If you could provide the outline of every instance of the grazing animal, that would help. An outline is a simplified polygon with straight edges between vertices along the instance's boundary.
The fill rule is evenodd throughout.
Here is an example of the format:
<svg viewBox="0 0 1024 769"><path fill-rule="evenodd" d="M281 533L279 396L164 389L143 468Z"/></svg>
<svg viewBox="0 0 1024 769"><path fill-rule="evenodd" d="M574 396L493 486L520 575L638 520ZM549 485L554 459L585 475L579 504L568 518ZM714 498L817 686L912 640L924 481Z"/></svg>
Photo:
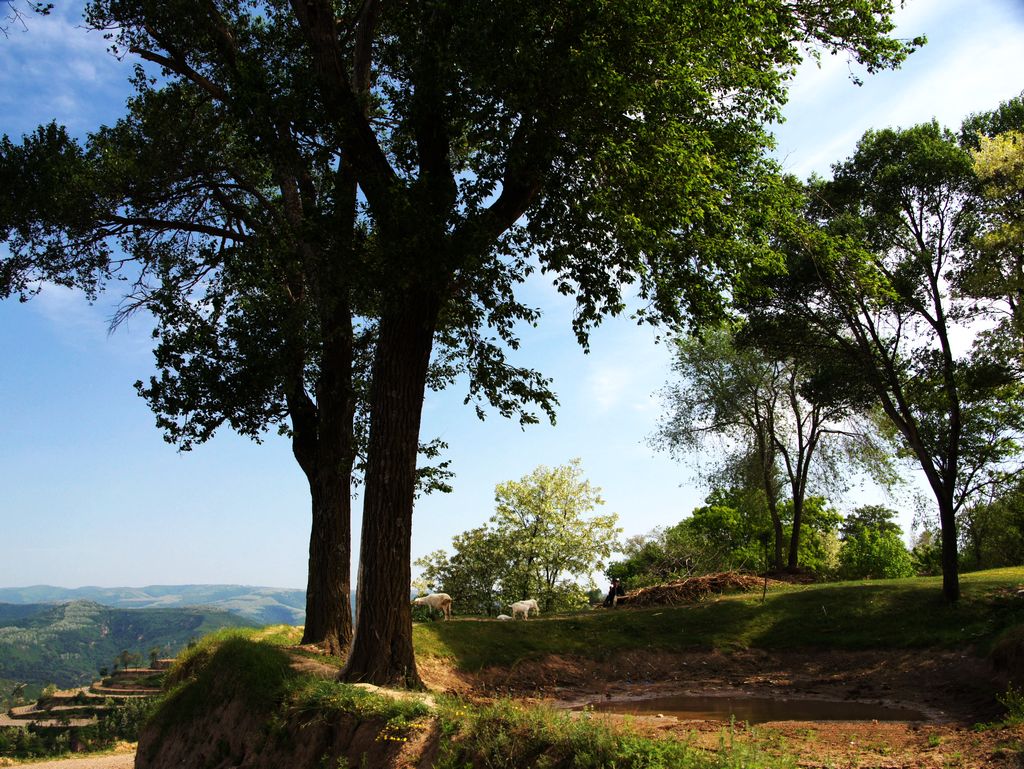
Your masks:
<svg viewBox="0 0 1024 769"><path fill-rule="evenodd" d="M434 593L424 596L417 597L412 601L413 605L424 605L442 612L444 620L449 620L451 616L451 608L453 601L451 597L445 593Z"/></svg>
<svg viewBox="0 0 1024 769"><path fill-rule="evenodd" d="M512 617L506 614L501 614L497 615L496 619L500 621L507 621L512 620Z"/></svg>
<svg viewBox="0 0 1024 769"><path fill-rule="evenodd" d="M540 612L538 604L534 598L520 601L511 604L512 617L516 618L522 614L523 620L528 619L531 608L538 616Z"/></svg>

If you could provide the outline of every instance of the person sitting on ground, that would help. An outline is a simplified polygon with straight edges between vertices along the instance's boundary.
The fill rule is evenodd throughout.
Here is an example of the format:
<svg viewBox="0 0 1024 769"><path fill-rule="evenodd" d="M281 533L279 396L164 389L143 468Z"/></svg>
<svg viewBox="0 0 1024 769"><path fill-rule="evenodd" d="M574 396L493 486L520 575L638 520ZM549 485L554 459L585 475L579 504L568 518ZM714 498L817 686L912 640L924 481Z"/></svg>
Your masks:
<svg viewBox="0 0 1024 769"><path fill-rule="evenodd" d="M606 607L613 607L616 605L618 597L624 594L624 589L620 581L616 578L612 580L608 594L603 604Z"/></svg>

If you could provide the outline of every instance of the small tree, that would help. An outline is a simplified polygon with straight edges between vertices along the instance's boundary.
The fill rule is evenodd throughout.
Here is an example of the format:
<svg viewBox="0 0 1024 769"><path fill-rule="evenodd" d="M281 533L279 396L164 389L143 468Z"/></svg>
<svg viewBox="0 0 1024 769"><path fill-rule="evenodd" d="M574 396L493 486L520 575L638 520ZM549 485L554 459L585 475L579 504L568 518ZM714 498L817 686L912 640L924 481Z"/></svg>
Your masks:
<svg viewBox="0 0 1024 769"><path fill-rule="evenodd" d="M959 518L960 550L965 569L985 569L1024 564L1024 489L1018 486L1000 494L974 500L962 510Z"/></svg>
<svg viewBox="0 0 1024 769"><path fill-rule="evenodd" d="M603 568L621 529L616 527L618 515L584 517L603 503L598 490L583 478L580 460L574 459L569 464L553 468L541 466L519 480L499 484L495 490L497 509L490 522L510 566L503 579L504 598L514 600L536 597L548 611L555 606L558 594L569 588L564 576L583 577Z"/></svg>
<svg viewBox="0 0 1024 769"><path fill-rule="evenodd" d="M914 573L921 576L934 576L942 573L942 535L936 528L925 528L914 537L912 548L910 552Z"/></svg>
<svg viewBox="0 0 1024 769"><path fill-rule="evenodd" d="M141 659L141 655L126 649L121 651L115 662L115 671L117 668L118 663L124 671L132 667L140 665Z"/></svg>
<svg viewBox="0 0 1024 769"><path fill-rule="evenodd" d="M485 526L456 535L452 541L453 553L450 557L444 550L438 550L416 561L415 566L421 570L421 581L425 587L448 593L459 598L456 609L459 613L490 615L498 613L499 593L502 573L505 563L498 538Z"/></svg>
<svg viewBox="0 0 1024 769"><path fill-rule="evenodd" d="M788 549L785 565L792 571L800 566L801 540L805 517L804 506L812 487L839 492L844 488L844 465L857 466L883 482L892 476L871 421L862 417L861 404L814 387L819 374L817 363L788 354L763 350L740 338L752 336L727 325L696 336L676 340L674 368L680 380L663 391L667 411L656 436L656 443L676 454L717 445L729 456L722 468L711 476L717 481L738 479L749 492L758 492L769 519L774 541L774 567L781 570ZM787 549L781 507L785 489L789 496Z"/></svg>
<svg viewBox="0 0 1024 769"><path fill-rule="evenodd" d="M798 561L802 569L822 578L832 577L839 565L840 542L838 535L838 529L843 517L822 496L814 495L804 499L802 527L804 533L799 537ZM789 499L783 507L783 517L790 532L793 525L792 503Z"/></svg>
<svg viewBox="0 0 1024 769"><path fill-rule="evenodd" d="M895 521L898 512L881 505L866 505L857 508L844 520L841 527L842 543L839 553L839 576L844 579L893 578L913 576L915 572L912 558L902 540L902 530Z"/></svg>
<svg viewBox="0 0 1024 769"><path fill-rule="evenodd" d="M555 468L541 466L519 480L499 484L496 488L497 509L486 525L454 537L452 557L440 550L416 562L430 587L459 597L460 606L471 606L476 612L486 614L523 598L537 598L545 611L575 608L586 604L586 591L575 584L578 579L588 580L587 589L593 587L590 574L603 569L621 530L616 527L617 515L590 515L602 501L598 490L583 478L579 459Z"/></svg>
<svg viewBox="0 0 1024 769"><path fill-rule="evenodd" d="M758 568L763 561L763 551L771 532L771 524L760 494L737 488L723 489L712 490L702 507L694 509L690 517L669 528L656 529L646 536L631 537L620 550L626 557L609 565L607 576L622 580L632 588L737 568Z"/></svg>
<svg viewBox="0 0 1024 769"><path fill-rule="evenodd" d="M877 579L906 577L913 576L915 572L911 556L898 534L891 531L864 528L858 530L844 540L839 551L839 574L842 579Z"/></svg>

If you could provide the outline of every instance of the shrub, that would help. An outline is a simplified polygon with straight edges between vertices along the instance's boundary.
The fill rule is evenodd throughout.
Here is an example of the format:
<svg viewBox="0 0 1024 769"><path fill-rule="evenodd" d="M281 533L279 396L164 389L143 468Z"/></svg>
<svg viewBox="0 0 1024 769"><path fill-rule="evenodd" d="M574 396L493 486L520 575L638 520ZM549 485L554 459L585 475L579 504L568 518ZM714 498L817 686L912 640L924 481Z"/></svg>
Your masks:
<svg viewBox="0 0 1024 769"><path fill-rule="evenodd" d="M861 528L849 535L842 544L839 553L839 576L844 579L861 579L872 578L879 579L909 577L914 575L914 567L910 555L898 534L892 530Z"/></svg>

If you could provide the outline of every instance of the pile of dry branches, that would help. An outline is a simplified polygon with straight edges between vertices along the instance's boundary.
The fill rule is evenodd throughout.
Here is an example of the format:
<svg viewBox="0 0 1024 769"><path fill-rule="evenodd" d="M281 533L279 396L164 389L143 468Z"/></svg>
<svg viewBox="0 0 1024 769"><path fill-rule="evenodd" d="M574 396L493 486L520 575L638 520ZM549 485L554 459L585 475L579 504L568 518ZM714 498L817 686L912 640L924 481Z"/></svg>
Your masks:
<svg viewBox="0 0 1024 769"><path fill-rule="evenodd" d="M617 603L637 607L668 605L697 602L712 594L721 594L727 592L750 591L763 589L764 579L755 575L736 572L723 572L713 574L703 575L637 589L619 597Z"/></svg>

